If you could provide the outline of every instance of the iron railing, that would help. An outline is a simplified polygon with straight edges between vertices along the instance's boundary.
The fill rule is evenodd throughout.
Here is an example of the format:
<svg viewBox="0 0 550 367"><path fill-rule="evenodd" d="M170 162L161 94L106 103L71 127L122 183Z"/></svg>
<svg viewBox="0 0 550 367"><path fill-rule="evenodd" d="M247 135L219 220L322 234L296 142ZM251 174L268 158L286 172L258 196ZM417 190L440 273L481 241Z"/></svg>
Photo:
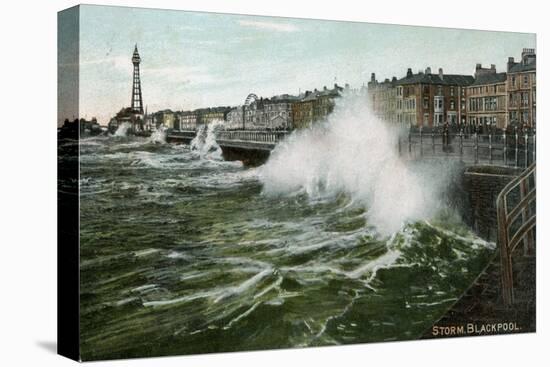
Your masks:
<svg viewBox="0 0 550 367"><path fill-rule="evenodd" d="M503 302L507 305L514 303L514 287L513 254L515 249L523 242L523 256L534 255L535 245L536 215L536 163L532 163L522 174L507 184L497 197L497 204L498 240L501 262L501 273Z"/></svg>
<svg viewBox="0 0 550 367"><path fill-rule="evenodd" d="M261 130L257 131L251 130L237 130L233 131L223 130L216 133L216 140L223 140L244 141L249 142L272 143L276 143L284 139L289 133L288 131L277 131Z"/></svg>
<svg viewBox="0 0 550 367"><path fill-rule="evenodd" d="M438 158L443 157L454 158L476 164L485 164L521 167L527 167L536 160L536 136L534 132L519 133L483 134L445 131L439 132L433 131L425 132L421 129L414 131L410 131L405 143L400 138L398 147L402 155L403 144L407 146L409 158Z"/></svg>

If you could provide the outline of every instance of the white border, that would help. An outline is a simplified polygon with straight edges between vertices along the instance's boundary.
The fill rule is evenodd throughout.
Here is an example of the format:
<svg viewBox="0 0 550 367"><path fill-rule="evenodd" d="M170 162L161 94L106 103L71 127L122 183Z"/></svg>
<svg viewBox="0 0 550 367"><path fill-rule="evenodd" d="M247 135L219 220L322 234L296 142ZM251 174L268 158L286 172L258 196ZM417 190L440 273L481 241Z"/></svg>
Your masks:
<svg viewBox="0 0 550 367"><path fill-rule="evenodd" d="M75 5L71 0L2 2L0 23L2 40L0 44L2 108L0 119L3 134L0 141L2 172L0 179L1 240L0 271L2 298L0 304L0 364L7 366L26 365L55 366L75 363L52 353L56 337L56 57L56 11ZM545 309L548 293L549 267L545 263L548 258L547 228L540 223L550 223L548 215L548 175L545 166L548 155L545 143L549 138L545 120L550 102L548 91L548 62L545 58L546 41L549 37L547 12L543 2L470 1L381 1L374 3L346 0L328 2L287 0L265 1L238 0L132 1L94 1L98 4L155 7L173 9L387 23L528 32L537 32L538 78L538 172L539 186L538 199L538 334L466 338L429 341L373 344L264 352L256 352L102 362L93 366L179 366L183 365L218 366L366 365L476 366L481 365L504 366L540 365L548 361L548 319Z"/></svg>

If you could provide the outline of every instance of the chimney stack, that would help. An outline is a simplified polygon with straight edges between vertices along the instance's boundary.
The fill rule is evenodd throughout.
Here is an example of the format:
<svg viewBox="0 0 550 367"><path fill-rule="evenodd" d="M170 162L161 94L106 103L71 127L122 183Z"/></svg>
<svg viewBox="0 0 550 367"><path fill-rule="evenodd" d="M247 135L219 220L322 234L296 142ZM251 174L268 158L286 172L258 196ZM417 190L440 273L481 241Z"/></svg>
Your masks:
<svg viewBox="0 0 550 367"><path fill-rule="evenodd" d="M376 73L371 73L371 82L375 82L376 81L375 74Z"/></svg>
<svg viewBox="0 0 550 367"><path fill-rule="evenodd" d="M481 63L477 63L476 66L476 71L482 68L482 64Z"/></svg>
<svg viewBox="0 0 550 367"><path fill-rule="evenodd" d="M511 68L515 65L514 57L510 57L508 58L507 67L507 71L509 72Z"/></svg>
<svg viewBox="0 0 550 367"><path fill-rule="evenodd" d="M536 58L535 49L531 48L524 48L521 57L522 55L522 60L521 60L524 65L530 64L534 62L535 62Z"/></svg>
<svg viewBox="0 0 550 367"><path fill-rule="evenodd" d="M406 75L407 77L411 77L413 75L412 70L413 69L409 68L408 67Z"/></svg>
<svg viewBox="0 0 550 367"><path fill-rule="evenodd" d="M431 67L427 67L425 70L425 74L431 74Z"/></svg>
<svg viewBox="0 0 550 367"><path fill-rule="evenodd" d="M535 55L535 50L532 48L524 48L522 51L522 57L523 59L526 55L527 56Z"/></svg>
<svg viewBox="0 0 550 367"><path fill-rule="evenodd" d="M441 68L439 68L439 75L440 79L444 80L443 79L443 69Z"/></svg>

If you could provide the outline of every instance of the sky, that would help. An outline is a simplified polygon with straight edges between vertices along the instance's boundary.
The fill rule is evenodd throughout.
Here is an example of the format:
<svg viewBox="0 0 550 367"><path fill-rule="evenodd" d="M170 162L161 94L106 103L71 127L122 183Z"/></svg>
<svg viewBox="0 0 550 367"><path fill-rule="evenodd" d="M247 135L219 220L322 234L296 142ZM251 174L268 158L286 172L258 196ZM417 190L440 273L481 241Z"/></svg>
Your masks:
<svg viewBox="0 0 550 367"><path fill-rule="evenodd" d="M85 5L80 8L79 70L80 74L79 97L80 116L87 118L96 117L101 124L106 124L118 110L131 104L132 70L131 57L136 43L141 57L141 75L143 102L149 112L165 109L186 110L211 106L242 104L249 92L266 97L286 93L293 94L326 86L350 84L352 88L358 88L367 83L373 71L379 79L404 76L408 67L416 72L430 66L434 73L441 67L447 73L473 75L477 62L487 66L495 63L498 71L505 71L508 56L519 58L523 48L535 48L535 34L480 31L349 22L234 15L163 10Z"/></svg>

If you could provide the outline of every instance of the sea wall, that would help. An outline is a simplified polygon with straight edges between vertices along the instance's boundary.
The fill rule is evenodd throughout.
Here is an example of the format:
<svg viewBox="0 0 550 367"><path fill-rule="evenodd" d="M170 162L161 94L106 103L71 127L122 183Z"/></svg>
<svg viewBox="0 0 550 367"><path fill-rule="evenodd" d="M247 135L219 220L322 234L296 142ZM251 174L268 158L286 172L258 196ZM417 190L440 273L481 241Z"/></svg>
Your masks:
<svg viewBox="0 0 550 367"><path fill-rule="evenodd" d="M466 196L462 207L463 217L466 223L479 235L487 240L496 241L497 232L496 200L498 195L506 185L520 173L520 170L510 167L488 166L473 166L464 169L462 184L463 189Z"/></svg>

